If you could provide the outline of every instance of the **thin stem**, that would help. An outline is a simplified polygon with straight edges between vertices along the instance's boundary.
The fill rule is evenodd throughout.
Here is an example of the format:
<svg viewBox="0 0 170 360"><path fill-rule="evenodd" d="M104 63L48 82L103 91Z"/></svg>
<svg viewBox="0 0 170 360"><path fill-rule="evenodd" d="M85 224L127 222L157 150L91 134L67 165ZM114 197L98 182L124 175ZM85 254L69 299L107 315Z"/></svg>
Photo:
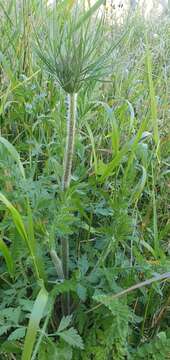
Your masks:
<svg viewBox="0 0 170 360"><path fill-rule="evenodd" d="M71 179L71 174L73 158L74 148L75 135L76 125L76 120L77 100L77 95L78 94L74 93L72 94L68 94L67 97L68 106L67 111L67 135L65 151L64 164L64 170L62 182L62 189L63 191L67 189L69 187Z"/></svg>

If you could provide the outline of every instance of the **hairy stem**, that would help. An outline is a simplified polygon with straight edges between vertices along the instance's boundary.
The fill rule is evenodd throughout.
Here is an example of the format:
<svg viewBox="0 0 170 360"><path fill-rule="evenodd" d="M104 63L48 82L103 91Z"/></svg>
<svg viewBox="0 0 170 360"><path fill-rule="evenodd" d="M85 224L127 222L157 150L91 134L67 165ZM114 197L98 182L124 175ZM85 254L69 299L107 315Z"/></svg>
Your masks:
<svg viewBox="0 0 170 360"><path fill-rule="evenodd" d="M64 170L62 182L62 189L63 191L67 189L69 187L71 179L71 174L73 157L74 149L75 134L76 126L76 119L77 99L77 94L68 94L67 97L67 106L68 104L67 113L67 135L65 151L64 162Z"/></svg>
<svg viewBox="0 0 170 360"><path fill-rule="evenodd" d="M64 279L64 275L61 261L56 252L53 248L50 252L51 257L56 270L58 276L60 280L63 280Z"/></svg>
<svg viewBox="0 0 170 360"><path fill-rule="evenodd" d="M76 93L74 94L68 94L67 97L67 134L65 150L64 163L64 167L62 183L62 190L65 191L70 186L72 166L74 150L75 135L76 129L76 123L77 101L77 95ZM68 279L69 275L69 243L68 238L63 238L61 242L62 252L62 266L65 280L66 279ZM65 314L69 313L70 311L70 303L69 294L68 294L62 298L63 302L64 302Z"/></svg>

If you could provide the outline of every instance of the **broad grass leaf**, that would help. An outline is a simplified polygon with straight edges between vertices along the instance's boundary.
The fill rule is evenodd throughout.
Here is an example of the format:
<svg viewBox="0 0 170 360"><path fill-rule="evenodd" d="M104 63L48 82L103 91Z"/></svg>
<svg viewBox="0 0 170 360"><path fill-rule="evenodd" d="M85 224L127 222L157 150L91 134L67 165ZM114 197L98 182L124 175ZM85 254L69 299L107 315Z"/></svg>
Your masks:
<svg viewBox="0 0 170 360"><path fill-rule="evenodd" d="M113 151L115 154L116 155L118 154L120 143L120 135L118 125L113 109L106 103L102 101L101 101L94 102L98 105L101 105L104 109L106 111L106 115L108 118L109 119L112 130L111 134L108 135L111 137L112 143L112 147Z"/></svg>
<svg viewBox="0 0 170 360"><path fill-rule="evenodd" d="M25 179L25 173L22 163L20 159L20 157L14 146L6 139L4 137L0 136L0 143L3 144L14 160L17 164L19 168L21 174L24 179Z"/></svg>
<svg viewBox="0 0 170 360"><path fill-rule="evenodd" d="M7 207L11 214L16 227L23 240L27 243L28 247L30 247L29 244L27 235L24 224L21 217L19 213L7 198L1 193L0 194L0 201Z"/></svg>
<svg viewBox="0 0 170 360"><path fill-rule="evenodd" d="M86 128L88 132L91 144L92 150L94 161L94 166L95 172L97 175L97 159L95 147L95 143L93 134L91 129L88 123L86 121Z"/></svg>
<svg viewBox="0 0 170 360"><path fill-rule="evenodd" d="M30 360L31 358L32 353L36 338L37 332L38 331L40 322L43 316L44 310L48 300L48 294L45 288L43 287L42 287L35 301L30 318L27 331L26 338L25 337L24 347L21 360Z"/></svg>
<svg viewBox="0 0 170 360"><path fill-rule="evenodd" d="M144 189L146 182L147 178L147 174L146 170L142 165L142 175L133 193L131 198L131 202L133 203L138 201Z"/></svg>
<svg viewBox="0 0 170 360"><path fill-rule="evenodd" d="M13 219L14 225L15 223L16 228L22 239L24 241L28 248L33 261L36 275L39 280L40 278L41 270L38 259L36 256L34 238L28 237L22 218L18 211L16 209L6 197L1 193L0 194L0 202L1 200L6 207L7 207L11 214Z"/></svg>
<svg viewBox="0 0 170 360"><path fill-rule="evenodd" d="M3 240L1 238L0 240L0 250L2 253L4 257L8 270L9 273L12 277L14 274L14 264L13 259L9 250L7 246Z"/></svg>

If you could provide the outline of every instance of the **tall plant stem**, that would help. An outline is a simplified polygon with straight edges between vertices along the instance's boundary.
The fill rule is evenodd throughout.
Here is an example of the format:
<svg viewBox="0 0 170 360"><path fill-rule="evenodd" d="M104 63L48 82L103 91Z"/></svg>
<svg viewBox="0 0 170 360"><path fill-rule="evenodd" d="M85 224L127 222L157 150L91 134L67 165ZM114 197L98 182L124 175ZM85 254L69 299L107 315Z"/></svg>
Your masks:
<svg viewBox="0 0 170 360"><path fill-rule="evenodd" d="M67 135L65 151L64 162L64 170L62 182L62 188L63 192L65 190L69 187L71 179L72 161L73 161L74 145L75 138L76 122L77 102L77 95L78 94L74 93L72 94L68 94L67 97L67 107L68 105L67 112Z"/></svg>
<svg viewBox="0 0 170 360"><path fill-rule="evenodd" d="M64 167L62 183L62 190L64 191L69 187L71 179L71 174L73 157L74 149L75 134L76 128L76 121L77 99L77 94L68 94L67 97L67 134L65 150L64 163ZM62 243L62 262L63 270L65 278L68 278L68 273L69 251L69 247L68 240L67 238L63 238Z"/></svg>
<svg viewBox="0 0 170 360"><path fill-rule="evenodd" d="M71 178L71 174L73 158L74 150L75 135L76 129L76 123L77 101L77 95L78 94L74 93L72 94L68 94L67 97L67 134L65 150L64 163L64 167L62 183L62 190L65 191L68 187L69 189ZM69 276L69 243L68 238L63 238L61 243L62 249L62 264L64 275L64 276L67 280ZM65 312L69 313L69 307L70 309L69 302L69 293L66 300ZM65 303L64 299L63 300Z"/></svg>

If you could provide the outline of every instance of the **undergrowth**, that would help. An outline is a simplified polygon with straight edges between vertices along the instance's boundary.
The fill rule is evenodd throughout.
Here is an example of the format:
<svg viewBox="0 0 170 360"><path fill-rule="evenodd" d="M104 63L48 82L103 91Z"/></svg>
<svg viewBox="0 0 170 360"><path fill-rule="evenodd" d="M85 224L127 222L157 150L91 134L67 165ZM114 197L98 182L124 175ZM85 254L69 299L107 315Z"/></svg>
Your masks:
<svg viewBox="0 0 170 360"><path fill-rule="evenodd" d="M169 309L170 305L169 285L170 247L168 235L170 229L168 209L169 177L169 148L170 20L168 12L156 21L145 22L137 10L125 19L123 25L99 21L96 15L97 6L78 14L74 9L74 1L60 1L53 9L47 8L44 1L12 1L0 2L0 38L0 154L0 359L5 360L56 360L163 359L170 359ZM66 92L71 94L78 91L76 115L76 129L73 160L66 187L62 188L67 116ZM61 36L59 44L49 42L48 33L43 33L48 17L56 15L60 18L60 26L53 35ZM80 41L75 49L69 31L78 31ZM63 239L67 240L68 251L63 255ZM60 62L54 70L49 61L57 61L60 56ZM128 290L121 297L121 292L137 284L140 286ZM78 69L80 53L83 66ZM64 264L63 256L67 257L68 264ZM96 1L98 7L104 2ZM96 26L101 35L95 32Z"/></svg>

